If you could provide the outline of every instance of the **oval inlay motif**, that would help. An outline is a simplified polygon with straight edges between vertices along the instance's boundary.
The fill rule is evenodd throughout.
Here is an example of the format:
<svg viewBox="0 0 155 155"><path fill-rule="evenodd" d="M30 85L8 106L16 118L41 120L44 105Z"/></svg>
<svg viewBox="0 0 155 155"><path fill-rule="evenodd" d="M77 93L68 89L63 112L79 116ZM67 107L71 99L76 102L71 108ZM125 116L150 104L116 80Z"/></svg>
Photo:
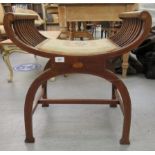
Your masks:
<svg viewBox="0 0 155 155"><path fill-rule="evenodd" d="M72 65L74 69L75 68L82 68L83 67L83 63L79 62L77 62Z"/></svg>

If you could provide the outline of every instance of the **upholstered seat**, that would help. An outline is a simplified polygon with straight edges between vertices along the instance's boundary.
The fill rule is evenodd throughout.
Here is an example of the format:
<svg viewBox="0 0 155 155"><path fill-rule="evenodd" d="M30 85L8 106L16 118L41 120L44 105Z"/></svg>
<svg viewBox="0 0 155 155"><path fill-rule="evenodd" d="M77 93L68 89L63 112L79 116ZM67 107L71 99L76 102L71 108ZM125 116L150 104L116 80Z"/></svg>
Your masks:
<svg viewBox="0 0 155 155"><path fill-rule="evenodd" d="M103 54L110 52L111 52L120 48L117 44L113 43L111 40L107 39L92 40L88 41L71 41L67 40L51 39L47 39L45 40L36 46L37 49L45 52L57 54L63 55L76 56L87 56Z"/></svg>

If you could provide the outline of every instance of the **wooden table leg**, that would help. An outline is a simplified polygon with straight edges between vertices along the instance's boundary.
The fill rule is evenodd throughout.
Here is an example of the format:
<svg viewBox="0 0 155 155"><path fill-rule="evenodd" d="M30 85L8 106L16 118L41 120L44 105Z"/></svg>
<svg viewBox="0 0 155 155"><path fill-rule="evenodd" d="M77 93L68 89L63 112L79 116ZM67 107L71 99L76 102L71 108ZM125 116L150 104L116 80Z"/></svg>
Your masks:
<svg viewBox="0 0 155 155"><path fill-rule="evenodd" d="M65 7L61 6L58 7L59 20L59 24L61 33L59 37L59 39L64 39L68 38L69 34L68 35L68 30L67 25L68 27L67 23L66 18L64 18L65 13L66 15L66 11Z"/></svg>
<svg viewBox="0 0 155 155"><path fill-rule="evenodd" d="M122 56L123 63L122 61L122 77L125 78L126 77L129 64L128 62L129 58L130 52L127 53Z"/></svg>
<svg viewBox="0 0 155 155"><path fill-rule="evenodd" d="M9 71L9 73L8 82L12 82L13 80L13 71L12 66L10 62L10 59L9 58L12 53L17 52L21 52L21 51L17 46L13 45L4 45L2 48L2 54L3 60L7 67Z"/></svg>
<svg viewBox="0 0 155 155"><path fill-rule="evenodd" d="M9 71L9 73L8 82L12 82L13 80L13 71L10 61L9 57L11 53L9 55L9 51L7 51L3 50L2 53L3 60L7 67Z"/></svg>

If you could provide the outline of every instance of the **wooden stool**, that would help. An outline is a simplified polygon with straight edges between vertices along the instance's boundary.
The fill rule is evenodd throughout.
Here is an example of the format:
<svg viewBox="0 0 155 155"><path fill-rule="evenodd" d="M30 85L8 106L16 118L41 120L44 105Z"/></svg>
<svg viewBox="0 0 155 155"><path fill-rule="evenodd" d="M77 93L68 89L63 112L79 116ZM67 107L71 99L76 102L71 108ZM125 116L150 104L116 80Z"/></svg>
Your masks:
<svg viewBox="0 0 155 155"><path fill-rule="evenodd" d="M9 13L5 15L4 22L5 28L8 35L13 42L22 49L26 51L49 59L42 74L37 77L31 85L28 91L26 96L24 113L25 121L26 138L25 141L29 143L34 142L33 132L32 125L32 116L39 103L45 108L51 104L108 104L112 107L116 107L117 104L119 104L123 113L124 118L123 123L123 127L122 136L120 142L122 144L129 144L129 137L131 118L131 104L130 97L128 91L126 87L123 83L113 72L109 70L108 63L110 59L124 54L140 45L148 34L150 30L151 26L151 18L150 14L146 10L141 12L131 12L121 14L120 17L123 21L122 27L118 33L108 39L93 40L87 41L75 41L52 39L47 38L39 33L37 29L34 26L34 21L37 17L33 15L24 15ZM47 80L55 76L67 74L68 73L79 73L90 74L98 76L107 80L112 84L112 95L111 99L47 99ZM40 96L38 96L34 104L34 99L37 91L40 86L42 89Z"/></svg>

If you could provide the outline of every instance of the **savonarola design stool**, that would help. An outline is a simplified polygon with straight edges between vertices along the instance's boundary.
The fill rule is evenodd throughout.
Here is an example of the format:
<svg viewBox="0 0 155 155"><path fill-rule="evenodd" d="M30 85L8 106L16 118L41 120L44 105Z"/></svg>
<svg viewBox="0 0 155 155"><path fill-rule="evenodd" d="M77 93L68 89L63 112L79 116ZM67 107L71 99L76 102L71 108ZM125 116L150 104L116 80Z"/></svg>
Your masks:
<svg viewBox="0 0 155 155"><path fill-rule="evenodd" d="M84 41L74 41L54 39L50 39L45 37L38 32L34 25L34 20L38 17L33 15L17 14L9 13L5 15L4 21L5 29L7 34L14 43L20 48L30 53L43 57L50 58L46 65L42 74L37 77L31 85L28 91L26 96L24 113L25 119L25 123L26 137L25 142L31 143L35 140L33 136L32 119L33 114L38 104L42 104L43 107L47 107L50 104L110 104L111 107L116 107L118 103L121 108L124 118L123 123L123 127L122 136L120 142L122 144L129 144L129 138L131 118L131 104L130 97L128 91L126 87L123 83L109 68L110 60L115 57L120 56L126 53L140 45L148 34L150 30L151 26L151 18L150 14L146 11L139 12L129 12L123 13L119 16L123 21L122 26L118 33L111 37L107 39L94 40ZM105 79L112 84L112 95L111 99L47 99L47 80L53 77L60 75L68 74L69 73L81 73L95 75ZM40 86L42 88L42 92L39 97L37 96L35 100L37 100L34 104L34 99L37 91Z"/></svg>

